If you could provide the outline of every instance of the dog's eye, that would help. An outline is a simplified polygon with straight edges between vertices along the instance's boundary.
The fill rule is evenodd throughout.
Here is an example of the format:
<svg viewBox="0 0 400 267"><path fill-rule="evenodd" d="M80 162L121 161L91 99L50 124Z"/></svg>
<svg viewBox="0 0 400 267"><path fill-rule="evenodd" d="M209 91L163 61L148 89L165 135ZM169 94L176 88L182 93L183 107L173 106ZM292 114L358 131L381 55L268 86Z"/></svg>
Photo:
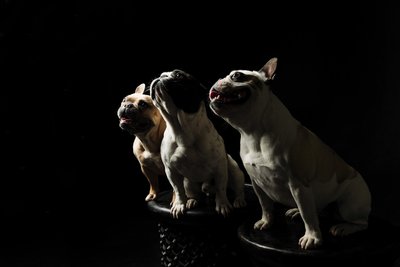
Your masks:
<svg viewBox="0 0 400 267"><path fill-rule="evenodd" d="M230 78L234 81L238 81L243 80L244 76L243 73L239 72L234 72L231 76Z"/></svg>
<svg viewBox="0 0 400 267"><path fill-rule="evenodd" d="M148 104L144 101L140 100L142 101L139 101L138 106L141 108L147 108L148 106Z"/></svg>
<svg viewBox="0 0 400 267"><path fill-rule="evenodd" d="M174 73L173 71L173 77L176 78L181 78L182 76L182 75L179 71L175 71Z"/></svg>

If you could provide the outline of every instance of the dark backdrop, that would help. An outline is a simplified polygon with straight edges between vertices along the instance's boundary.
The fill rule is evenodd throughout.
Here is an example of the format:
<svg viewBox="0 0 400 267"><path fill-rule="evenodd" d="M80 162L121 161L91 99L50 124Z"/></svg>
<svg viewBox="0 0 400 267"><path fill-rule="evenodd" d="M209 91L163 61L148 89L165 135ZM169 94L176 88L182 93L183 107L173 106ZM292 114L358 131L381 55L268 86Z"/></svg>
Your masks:
<svg viewBox="0 0 400 267"><path fill-rule="evenodd" d="M139 83L148 82L162 72L178 68L191 72L209 87L218 79L234 69L258 70L271 57L278 56L277 85L275 92L301 122L317 134L362 173L370 186L373 196L373 214L400 225L399 169L398 165L400 104L398 66L400 58L397 8L383 4L359 2L353 8L338 2L333 5L299 5L266 3L262 6L245 1L221 6L192 3L178 5L154 3L85 1L47 2L1 0L0 5L0 61L2 66L0 98L1 120L1 205L3 218L12 225L21 218L30 218L39 216L60 216L64 219L79 218L83 221L117 221L126 218L139 218L145 211L144 198L148 189L147 181L141 174L131 148L133 138L119 128L116 112L122 98L132 92ZM213 118L225 139L227 148L234 156L238 156L238 134L217 119Z"/></svg>

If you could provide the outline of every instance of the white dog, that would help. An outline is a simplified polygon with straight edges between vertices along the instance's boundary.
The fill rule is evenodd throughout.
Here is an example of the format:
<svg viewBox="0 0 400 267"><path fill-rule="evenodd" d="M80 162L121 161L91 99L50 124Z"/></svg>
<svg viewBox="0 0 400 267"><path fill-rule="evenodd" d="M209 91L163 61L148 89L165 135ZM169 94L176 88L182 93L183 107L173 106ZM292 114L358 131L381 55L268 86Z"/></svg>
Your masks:
<svg viewBox="0 0 400 267"><path fill-rule="evenodd" d="M161 145L161 157L165 167L166 174L175 192L175 199L171 208L172 215L176 218L186 210L194 207L203 188L210 185L214 187L216 211L224 216L228 214L232 207L227 195L227 189L231 188L235 196L233 207L242 207L246 205L244 194L244 174L240 169L237 163L226 153L223 140L214 127L207 115L205 102L208 90L191 75L180 70L162 73L160 77L152 81L150 88L150 94L155 105L158 109L166 122L166 128Z"/></svg>
<svg viewBox="0 0 400 267"><path fill-rule="evenodd" d="M292 216L300 213L305 226L305 234L299 239L299 245L304 249L320 246L322 242L318 213L330 203L336 202L343 223L333 225L330 229L331 234L338 236L346 235L367 228L371 205L371 196L367 184L359 173L346 163L314 134L294 118L283 104L270 90L270 82L274 77L278 59L272 58L263 67L260 71L239 70L230 72L226 77L217 81L209 91L210 105L211 109L238 130L241 136L240 147L240 155L246 170L251 178L254 189L262 208L262 218L254 224L255 229L264 229L270 226L272 218L272 205L274 201L293 208L288 210L287 215Z"/></svg>

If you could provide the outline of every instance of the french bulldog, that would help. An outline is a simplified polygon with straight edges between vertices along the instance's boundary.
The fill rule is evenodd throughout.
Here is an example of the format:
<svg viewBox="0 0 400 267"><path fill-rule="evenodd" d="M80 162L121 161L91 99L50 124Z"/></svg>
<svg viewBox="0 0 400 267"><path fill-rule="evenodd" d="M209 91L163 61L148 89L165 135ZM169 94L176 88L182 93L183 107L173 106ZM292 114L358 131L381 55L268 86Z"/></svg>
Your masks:
<svg viewBox="0 0 400 267"><path fill-rule="evenodd" d="M190 209L197 205L199 197L203 193L215 193L215 210L226 217L233 208L228 198L227 189L231 188L234 194L233 207L238 208L245 206L244 186L245 176L236 161L226 152L224 142L206 113L206 103L208 91L198 80L188 73L181 70L174 70L170 72L165 72L151 82L150 89L150 94L154 104L159 110L166 123L166 127L161 146L161 157L164 164L167 177L175 193L175 198L171 207L171 213L174 218L178 218L186 209Z"/></svg>
<svg viewBox="0 0 400 267"><path fill-rule="evenodd" d="M157 108L155 107L151 98L149 95L144 94L145 84L143 83L138 86L133 94L124 97L117 113L120 128L135 136L133 144L133 152L139 163L142 172L149 182L150 187L149 192L145 199L146 201L155 200L159 191L159 176L165 176L164 166L161 159L160 152L160 146L166 126L165 122Z"/></svg>
<svg viewBox="0 0 400 267"><path fill-rule="evenodd" d="M260 203L262 211L261 219L254 224L254 229L266 229L271 225L273 203L277 202L290 208L285 214L290 217L300 214L305 226L305 234L300 238L298 243L302 249L316 248L322 244L322 238L319 222L319 212L332 203L336 203L342 223L331 226L329 232L335 236L344 236L367 228L371 205L371 195L367 184L359 172L349 165L327 145L312 132L295 119L284 105L271 90L271 82L274 78L277 65L277 58L271 58L259 71L241 70L233 70L225 77L217 81L211 88L209 92L209 104L214 113L220 116L237 130L240 134L240 156Z"/></svg>

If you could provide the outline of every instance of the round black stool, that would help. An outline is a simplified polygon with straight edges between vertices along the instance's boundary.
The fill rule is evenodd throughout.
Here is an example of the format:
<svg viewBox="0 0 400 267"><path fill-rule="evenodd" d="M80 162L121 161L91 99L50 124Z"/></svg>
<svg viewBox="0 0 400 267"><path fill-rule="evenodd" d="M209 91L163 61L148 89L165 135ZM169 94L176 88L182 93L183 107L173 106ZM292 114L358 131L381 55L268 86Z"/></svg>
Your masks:
<svg viewBox="0 0 400 267"><path fill-rule="evenodd" d="M323 245L316 249L302 250L298 245L298 240L304 233L304 226L300 216L292 220L285 218L284 214L286 210L284 207L278 207L275 212L275 220L271 228L262 231L253 229L254 223L258 217L250 218L238 228L238 235L240 243L247 253L249 258L255 267L276 267L299 266L315 267L318 266L330 267L347 266L392 266L396 259L400 257L400 228L394 226L389 223L377 218L371 217L370 222L369 229L344 237L334 237L329 234L329 228L332 224L332 220L327 217L320 217L320 225L323 236Z"/></svg>
<svg viewBox="0 0 400 267"><path fill-rule="evenodd" d="M210 198L206 198L196 207L188 211L178 219L174 219L170 213L170 204L172 195L172 191L167 191L160 193L157 200L148 202L148 207L151 213L158 222L158 228L160 240L161 260L161 266L176 267L184 266L188 267L229 266L244 266L248 265L249 260L241 247L237 235L237 228L246 219L251 208L255 206L253 203L257 201L250 185L245 184L245 195L247 203L247 207L233 210L230 215L225 218L221 215L217 214L215 210L215 202Z"/></svg>

